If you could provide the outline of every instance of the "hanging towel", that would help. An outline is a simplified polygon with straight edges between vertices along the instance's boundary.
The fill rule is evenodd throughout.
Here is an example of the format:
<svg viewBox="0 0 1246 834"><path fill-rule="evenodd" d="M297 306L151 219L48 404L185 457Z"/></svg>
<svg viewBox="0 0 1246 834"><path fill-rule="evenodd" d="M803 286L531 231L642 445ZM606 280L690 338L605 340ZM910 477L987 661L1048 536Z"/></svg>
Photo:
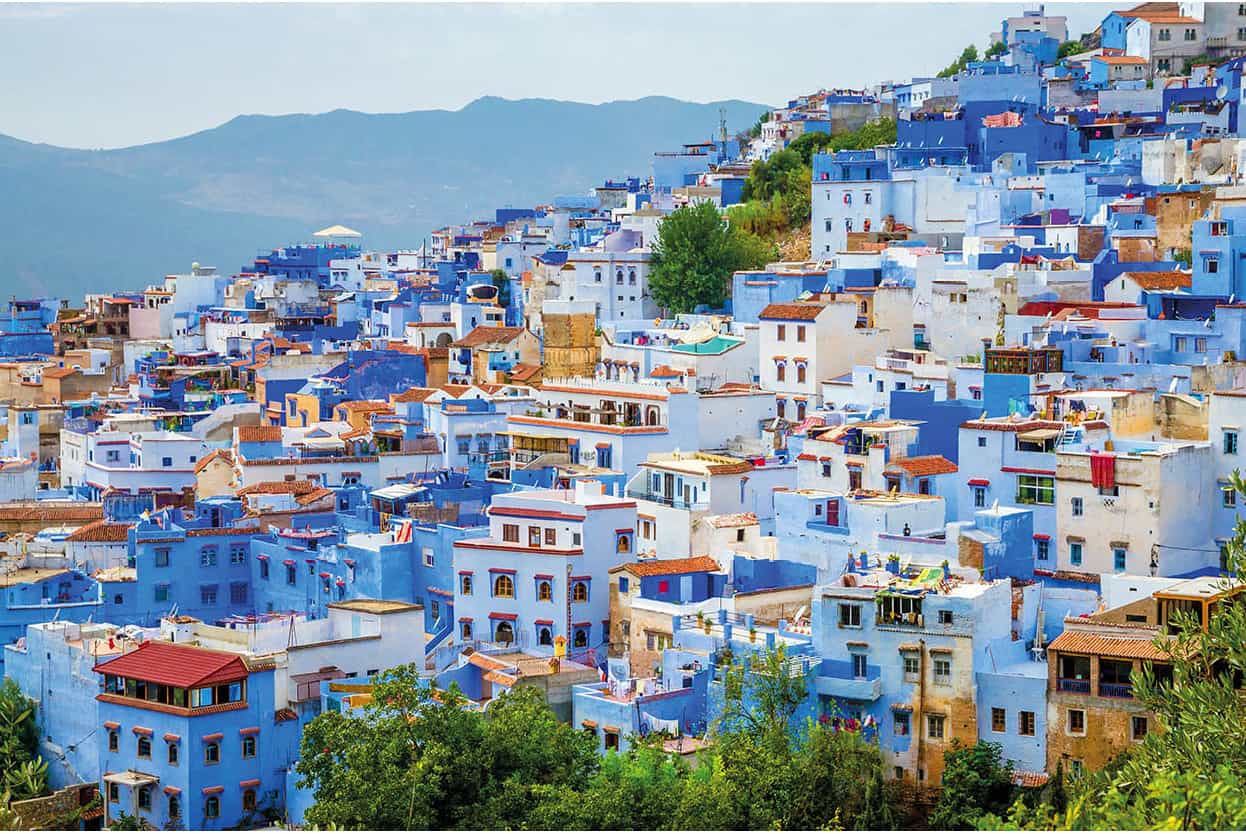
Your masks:
<svg viewBox="0 0 1246 834"><path fill-rule="evenodd" d="M1108 453L1091 453L1091 478L1092 486L1102 489L1112 489L1115 485L1115 455Z"/></svg>

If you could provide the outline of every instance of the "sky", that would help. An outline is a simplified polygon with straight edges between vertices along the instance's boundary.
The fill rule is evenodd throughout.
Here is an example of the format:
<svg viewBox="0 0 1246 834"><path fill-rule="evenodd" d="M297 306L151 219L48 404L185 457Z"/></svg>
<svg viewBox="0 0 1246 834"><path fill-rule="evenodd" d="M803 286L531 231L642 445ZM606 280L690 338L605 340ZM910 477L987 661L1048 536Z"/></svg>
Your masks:
<svg viewBox="0 0 1246 834"><path fill-rule="evenodd" d="M318 113L340 108L371 112L456 109L483 95L551 98L595 103L657 94L701 102L732 98L773 105L821 87L854 87L938 72L971 42L983 49L1003 17L1020 13L1021 3L630 4L137 4L48 5L0 3L0 132L29 141L79 148L110 148L159 141L214 127L240 114ZM1052 3L1046 13L1066 15L1072 35L1093 29L1112 5Z"/></svg>

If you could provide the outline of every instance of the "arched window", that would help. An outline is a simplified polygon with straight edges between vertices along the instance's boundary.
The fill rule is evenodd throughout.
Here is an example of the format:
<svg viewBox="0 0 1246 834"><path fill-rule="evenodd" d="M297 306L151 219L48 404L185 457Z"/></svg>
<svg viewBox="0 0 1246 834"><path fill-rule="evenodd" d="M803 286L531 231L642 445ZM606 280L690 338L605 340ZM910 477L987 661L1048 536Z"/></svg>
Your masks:
<svg viewBox="0 0 1246 834"><path fill-rule="evenodd" d="M552 590L550 582L546 581L541 581L538 585L538 601L552 601Z"/></svg>
<svg viewBox="0 0 1246 834"><path fill-rule="evenodd" d="M256 808L256 793L254 789L248 789L243 792L242 799L242 806L245 811L254 811Z"/></svg>
<svg viewBox="0 0 1246 834"><path fill-rule="evenodd" d="M462 622L460 626L461 636L462 640L471 640L473 635L472 628L472 624L469 622Z"/></svg>
<svg viewBox="0 0 1246 834"><path fill-rule="evenodd" d="M623 270L619 269L616 273L616 284L623 284L624 276Z"/></svg>
<svg viewBox="0 0 1246 834"><path fill-rule="evenodd" d="M505 598L514 598L514 586L513 581L509 575L502 574L498 576L494 581L494 597Z"/></svg>
<svg viewBox="0 0 1246 834"><path fill-rule="evenodd" d="M587 602L588 598L588 591L587 584L583 582L577 582L573 584L572 591L572 598L573 602Z"/></svg>
<svg viewBox="0 0 1246 834"><path fill-rule="evenodd" d="M514 642L514 629L510 622L502 621L495 626L494 638L495 642L506 644Z"/></svg>
<svg viewBox="0 0 1246 834"><path fill-rule="evenodd" d="M548 627L541 627L538 632L538 645L552 645L552 638L551 629Z"/></svg>
<svg viewBox="0 0 1246 834"><path fill-rule="evenodd" d="M139 736L137 742L137 754L139 758L150 758L152 746L150 737L146 736Z"/></svg>
<svg viewBox="0 0 1246 834"><path fill-rule="evenodd" d="M631 551L630 538L627 534L622 534L618 536L616 549L618 553L628 553Z"/></svg>
<svg viewBox="0 0 1246 834"><path fill-rule="evenodd" d="M845 218L845 232L853 232L853 223L851 218Z"/></svg>
<svg viewBox="0 0 1246 834"><path fill-rule="evenodd" d="M171 821L180 818L180 801L176 795L170 795L168 801L168 815Z"/></svg>
<svg viewBox="0 0 1246 834"><path fill-rule="evenodd" d="M797 406L797 420L803 420L806 415L806 401L798 401Z"/></svg>
<svg viewBox="0 0 1246 834"><path fill-rule="evenodd" d="M472 593L472 576L464 574L461 578L461 593L465 596L470 596Z"/></svg>
<svg viewBox="0 0 1246 834"><path fill-rule="evenodd" d="M659 423L659 409L655 406L648 406L646 410L646 426L657 426Z"/></svg>
<svg viewBox="0 0 1246 834"><path fill-rule="evenodd" d="M208 742L204 748L204 759L206 764L216 764L220 762L220 751L219 744L212 742Z"/></svg>
<svg viewBox="0 0 1246 834"><path fill-rule="evenodd" d="M142 810L150 810L152 806L152 792L151 787L147 785L139 786L137 797L138 808Z"/></svg>
<svg viewBox="0 0 1246 834"><path fill-rule="evenodd" d="M210 796L205 800L204 809L204 814L205 818L214 819L220 816L220 801L218 796Z"/></svg>
<svg viewBox="0 0 1246 834"><path fill-rule="evenodd" d="M573 644L574 648L583 648L588 646L588 640L587 631L583 629L578 629L574 631Z"/></svg>
<svg viewBox="0 0 1246 834"><path fill-rule="evenodd" d="M628 275L628 282L631 286L636 284L636 273L635 269L630 269Z"/></svg>

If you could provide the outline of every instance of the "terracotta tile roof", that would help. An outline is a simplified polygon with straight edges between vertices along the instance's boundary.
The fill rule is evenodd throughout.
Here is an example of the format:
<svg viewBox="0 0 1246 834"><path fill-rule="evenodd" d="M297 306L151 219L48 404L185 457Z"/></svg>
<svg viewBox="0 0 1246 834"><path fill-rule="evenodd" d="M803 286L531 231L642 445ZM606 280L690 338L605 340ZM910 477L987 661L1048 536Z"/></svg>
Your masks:
<svg viewBox="0 0 1246 834"><path fill-rule="evenodd" d="M131 528L131 524L107 522L101 519L79 528L67 537L65 541L74 542L108 542L123 543L128 540L128 533Z"/></svg>
<svg viewBox="0 0 1246 834"><path fill-rule="evenodd" d="M888 464L887 469L896 468L902 469L912 476L917 477L955 473L959 471L957 465L941 455L927 455L895 459Z"/></svg>
<svg viewBox="0 0 1246 834"><path fill-rule="evenodd" d="M1158 271L1156 272L1129 272L1121 275L1134 281L1141 289L1162 291L1166 290L1189 289L1192 285L1192 274L1179 271Z"/></svg>
<svg viewBox="0 0 1246 834"><path fill-rule="evenodd" d="M1041 787L1049 781L1049 777L1046 773L1026 771L1013 771L1013 784L1025 788L1034 788Z"/></svg>
<svg viewBox="0 0 1246 834"><path fill-rule="evenodd" d="M95 672L133 678L170 686L189 688L233 681L247 677L248 671L243 659L235 654L170 643L147 641L129 653L95 666Z"/></svg>
<svg viewBox="0 0 1246 834"><path fill-rule="evenodd" d="M1048 649L1054 651L1142 660L1167 661L1171 660L1169 655L1155 646L1152 641L1152 632L1146 631L1138 637L1121 637L1066 629L1053 641L1049 644Z"/></svg>
<svg viewBox="0 0 1246 834"><path fill-rule="evenodd" d="M825 305L815 303L793 302L791 303L773 303L764 308L759 315L759 319L814 321L821 312L825 309Z"/></svg>
<svg viewBox="0 0 1246 834"><path fill-rule="evenodd" d="M373 412L388 411L391 407L388 402L375 400L360 400L358 401L348 401L340 403L335 407L349 412Z"/></svg>
<svg viewBox="0 0 1246 834"><path fill-rule="evenodd" d="M677 378L682 376L682 372L676 370L665 364L661 364L656 366L651 370L649 375L654 378Z"/></svg>
<svg viewBox="0 0 1246 834"><path fill-rule="evenodd" d="M332 489L321 487L307 493L296 497L296 503L302 506L306 506L333 495Z"/></svg>
<svg viewBox="0 0 1246 834"><path fill-rule="evenodd" d="M530 363L517 363L512 369L510 375L513 380L521 382L530 380L535 376L541 374L543 369L541 365Z"/></svg>
<svg viewBox="0 0 1246 834"><path fill-rule="evenodd" d="M70 376L78 372L75 368L50 368L42 371L40 375L44 378L49 378L58 379Z"/></svg>
<svg viewBox="0 0 1246 834"><path fill-rule="evenodd" d="M10 522L19 521L44 521L49 522L72 521L86 522L102 519L103 513L101 504L96 503L76 502L70 505L61 504L45 505L41 502L18 502L14 503L0 503L0 518Z"/></svg>
<svg viewBox="0 0 1246 834"><path fill-rule="evenodd" d="M523 327L478 326L456 342L452 343L452 347L467 348L472 348L496 344L506 344L518 337L525 331Z"/></svg>
<svg viewBox="0 0 1246 834"><path fill-rule="evenodd" d="M396 403L399 402L405 403L422 402L438 390L434 388L412 387L401 393L391 395L391 401Z"/></svg>
<svg viewBox="0 0 1246 834"><path fill-rule="evenodd" d="M716 528L727 528L759 525L756 513L748 512L712 516L708 520Z"/></svg>
<svg viewBox="0 0 1246 834"><path fill-rule="evenodd" d="M242 426L237 428L238 442L247 443L280 442L282 438L282 430L280 426Z"/></svg>
<svg viewBox="0 0 1246 834"><path fill-rule="evenodd" d="M1095 56L1092 60L1111 65L1145 65L1148 63L1147 59L1136 56Z"/></svg>
<svg viewBox="0 0 1246 834"><path fill-rule="evenodd" d="M708 556L697 556L692 558L662 560L658 559L646 560L628 563L612 568L610 572L625 570L635 575L643 577L672 575L692 573L717 571L721 570L719 564L712 558Z"/></svg>
<svg viewBox="0 0 1246 834"><path fill-rule="evenodd" d="M290 481L269 481L259 482L243 488L237 491L238 496L257 494L284 494L303 495L315 491L318 487L311 480L294 480Z"/></svg>
<svg viewBox="0 0 1246 834"><path fill-rule="evenodd" d="M234 462L231 451L217 448L199 460L196 464L194 471L197 475L213 461L220 460L232 467Z"/></svg>

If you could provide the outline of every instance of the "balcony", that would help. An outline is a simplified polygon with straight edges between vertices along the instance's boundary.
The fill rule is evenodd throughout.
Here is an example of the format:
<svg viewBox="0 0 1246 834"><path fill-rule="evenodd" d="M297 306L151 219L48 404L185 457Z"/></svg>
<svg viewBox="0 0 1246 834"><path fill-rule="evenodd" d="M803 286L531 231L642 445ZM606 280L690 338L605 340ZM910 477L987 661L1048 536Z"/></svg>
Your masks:
<svg viewBox="0 0 1246 834"><path fill-rule="evenodd" d="M1098 693L1100 697L1124 699L1133 699L1132 684L1121 684L1105 683L1101 682L1098 686Z"/></svg>
<svg viewBox="0 0 1246 834"><path fill-rule="evenodd" d="M1057 681L1057 691L1085 694L1090 694L1091 688L1089 680L1059 678Z"/></svg>
<svg viewBox="0 0 1246 834"><path fill-rule="evenodd" d="M853 676L848 664L842 661L823 660L815 678L815 688L818 694L845 700L872 702L881 697L881 675L877 667L867 669L868 677L862 678Z"/></svg>
<svg viewBox="0 0 1246 834"><path fill-rule="evenodd" d="M708 509L709 505L707 501L690 502L685 500L681 497L667 496L661 493L646 490L628 489L627 497L638 500L642 500L660 504L671 508L692 511Z"/></svg>

